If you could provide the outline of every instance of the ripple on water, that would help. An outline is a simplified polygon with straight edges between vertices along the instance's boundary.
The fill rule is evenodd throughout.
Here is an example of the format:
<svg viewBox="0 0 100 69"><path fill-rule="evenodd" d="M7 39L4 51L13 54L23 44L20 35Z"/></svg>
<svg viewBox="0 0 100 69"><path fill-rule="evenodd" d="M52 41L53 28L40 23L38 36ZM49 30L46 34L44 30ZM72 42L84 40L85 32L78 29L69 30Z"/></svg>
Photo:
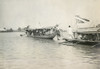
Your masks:
<svg viewBox="0 0 100 69"><path fill-rule="evenodd" d="M22 37L18 36L22 33L0 33L0 69L99 69L100 67L100 47L94 47L94 48L90 46L80 45L73 45L66 43L68 44L59 44L57 41L53 40L41 39L28 37L24 36Z"/></svg>

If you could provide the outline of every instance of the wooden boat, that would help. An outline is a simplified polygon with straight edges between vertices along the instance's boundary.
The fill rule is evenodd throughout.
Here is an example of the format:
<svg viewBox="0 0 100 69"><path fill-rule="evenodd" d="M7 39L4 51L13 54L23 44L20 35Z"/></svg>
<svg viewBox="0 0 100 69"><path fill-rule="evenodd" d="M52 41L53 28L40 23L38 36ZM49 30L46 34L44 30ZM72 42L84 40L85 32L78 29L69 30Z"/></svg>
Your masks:
<svg viewBox="0 0 100 69"><path fill-rule="evenodd" d="M100 25L99 25L95 27L90 27L78 28L78 24L77 26L78 23L84 23L89 22L91 21L85 18L83 18L78 15L74 16L76 17L76 21L77 28L76 32L73 32L74 34L73 33L74 37L70 39L66 38L63 39L69 42L77 43L88 44L95 44L100 43Z"/></svg>
<svg viewBox="0 0 100 69"><path fill-rule="evenodd" d="M74 38L73 39L69 39L65 38L63 39L69 42L77 43L86 44L90 44L88 45L100 43L100 31L96 30L98 31L88 31L84 30L86 31L80 31L74 32Z"/></svg>
<svg viewBox="0 0 100 69"><path fill-rule="evenodd" d="M41 28L35 29L30 29L26 30L26 32L27 36L31 36L35 38L41 38L48 39L52 39L56 36L58 31L57 31L56 27L58 26L54 26L54 27Z"/></svg>

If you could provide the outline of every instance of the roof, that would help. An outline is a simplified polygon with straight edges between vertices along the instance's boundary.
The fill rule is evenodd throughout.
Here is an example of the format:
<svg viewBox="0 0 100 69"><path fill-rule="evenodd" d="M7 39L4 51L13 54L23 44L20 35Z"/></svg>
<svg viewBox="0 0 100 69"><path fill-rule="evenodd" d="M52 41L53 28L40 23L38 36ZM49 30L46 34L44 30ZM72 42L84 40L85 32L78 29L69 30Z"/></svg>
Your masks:
<svg viewBox="0 0 100 69"><path fill-rule="evenodd" d="M87 32L92 31L96 31L100 30L100 28L92 27L88 27L90 28L80 28L76 31L80 32L89 31Z"/></svg>
<svg viewBox="0 0 100 69"><path fill-rule="evenodd" d="M90 34L96 33L100 33L100 28L92 27L88 28L79 28L77 31L77 33Z"/></svg>

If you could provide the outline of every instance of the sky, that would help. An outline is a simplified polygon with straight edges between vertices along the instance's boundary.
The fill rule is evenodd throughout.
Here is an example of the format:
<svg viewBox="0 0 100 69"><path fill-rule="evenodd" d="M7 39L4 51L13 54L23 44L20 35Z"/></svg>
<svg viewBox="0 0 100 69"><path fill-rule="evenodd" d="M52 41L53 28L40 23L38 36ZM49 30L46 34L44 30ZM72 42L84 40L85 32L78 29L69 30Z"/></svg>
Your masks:
<svg viewBox="0 0 100 69"><path fill-rule="evenodd" d="M49 26L53 26L57 24L59 24L60 28L66 29L70 24L72 27L76 27L75 15L78 15L84 18L86 18L90 20L91 21L83 24L78 24L78 27L86 27L95 26L100 23L100 0L0 0L0 28L5 28L3 27L9 28L13 28L24 27L28 25L29 25L33 28L40 27L38 26L44 27Z"/></svg>

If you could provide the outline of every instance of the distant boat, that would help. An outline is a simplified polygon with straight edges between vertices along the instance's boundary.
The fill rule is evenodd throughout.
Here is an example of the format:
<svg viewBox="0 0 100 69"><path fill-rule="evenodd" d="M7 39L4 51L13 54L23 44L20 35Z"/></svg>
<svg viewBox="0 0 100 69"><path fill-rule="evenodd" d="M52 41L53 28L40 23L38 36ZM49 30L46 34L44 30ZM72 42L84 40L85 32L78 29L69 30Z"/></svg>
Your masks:
<svg viewBox="0 0 100 69"><path fill-rule="evenodd" d="M49 39L53 39L58 33L57 28L56 27L58 26L53 26L55 27L48 27L35 29L28 29L26 30L26 34L27 36L31 36L35 38L40 38Z"/></svg>

